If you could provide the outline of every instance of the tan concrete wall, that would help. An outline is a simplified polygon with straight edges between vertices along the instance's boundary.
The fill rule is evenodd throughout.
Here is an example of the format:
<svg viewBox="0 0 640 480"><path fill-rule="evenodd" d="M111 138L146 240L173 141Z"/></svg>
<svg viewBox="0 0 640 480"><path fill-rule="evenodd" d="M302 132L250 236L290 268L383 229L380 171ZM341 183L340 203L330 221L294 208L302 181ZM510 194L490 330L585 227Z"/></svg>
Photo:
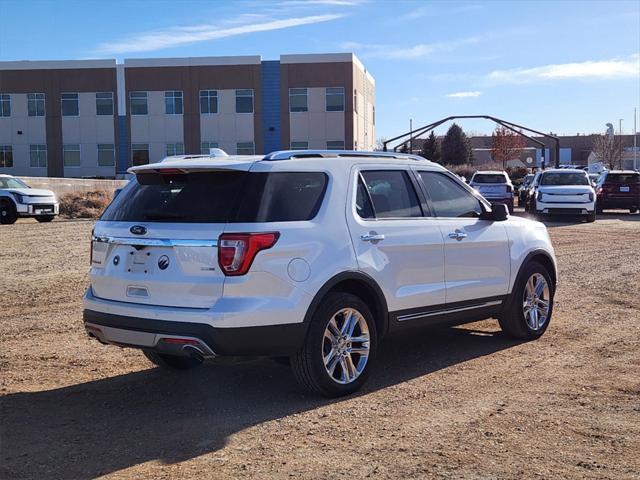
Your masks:
<svg viewBox="0 0 640 480"><path fill-rule="evenodd" d="M353 129L354 135L354 149L361 150L373 150L375 146L375 133L374 116L375 94L375 84L371 76L358 64L354 62L353 69L353 76L354 80L353 84L354 90L352 93L354 100Z"/></svg>
<svg viewBox="0 0 640 480"><path fill-rule="evenodd" d="M345 112L326 112L326 91L325 87L314 87L312 88L307 88L307 112L289 112L290 142L307 141L310 149L327 149L327 141L345 141Z"/></svg>
<svg viewBox="0 0 640 480"><path fill-rule="evenodd" d="M19 178L32 188L39 188L52 190L58 197L68 193L77 193L102 190L109 191L113 191L118 188L122 188L127 184L128 180L103 180L89 179L67 178L48 178L23 176Z"/></svg>
<svg viewBox="0 0 640 480"><path fill-rule="evenodd" d="M217 142L219 147L229 154L235 154L238 142L255 142L254 131L254 113L235 113L236 103L235 89L225 89L223 90L217 90L218 96L218 113L212 114L200 114L200 132L201 142ZM255 96L254 98L254 111L255 109Z"/></svg>

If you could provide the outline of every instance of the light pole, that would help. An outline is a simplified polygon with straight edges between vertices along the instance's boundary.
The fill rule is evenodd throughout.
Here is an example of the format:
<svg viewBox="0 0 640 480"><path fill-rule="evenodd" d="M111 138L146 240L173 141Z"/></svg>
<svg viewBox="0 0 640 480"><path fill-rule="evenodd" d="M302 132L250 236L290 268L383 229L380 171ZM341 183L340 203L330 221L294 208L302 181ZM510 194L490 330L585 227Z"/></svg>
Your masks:
<svg viewBox="0 0 640 480"><path fill-rule="evenodd" d="M625 119L620 118L619 121L619 135L622 135L622 121Z"/></svg>

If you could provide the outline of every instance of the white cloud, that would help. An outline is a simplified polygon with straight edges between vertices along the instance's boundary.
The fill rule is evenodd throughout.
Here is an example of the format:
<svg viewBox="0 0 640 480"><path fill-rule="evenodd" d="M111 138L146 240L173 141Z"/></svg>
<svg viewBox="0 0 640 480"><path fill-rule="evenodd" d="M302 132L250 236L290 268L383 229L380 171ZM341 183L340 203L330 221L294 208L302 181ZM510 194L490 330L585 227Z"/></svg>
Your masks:
<svg viewBox="0 0 640 480"><path fill-rule="evenodd" d="M376 58L400 60L410 60L429 56L439 52L446 52L454 50L461 46L476 43L480 41L482 37L469 37L463 39L440 42L436 42L428 44L419 44L407 47L400 47L391 45L377 44L366 44L355 42L346 42L341 44L340 47L345 50L358 50L364 58Z"/></svg>
<svg viewBox="0 0 640 480"><path fill-rule="evenodd" d="M100 43L93 53L102 54L121 54L133 52L145 52L177 47L185 45L251 33L262 32L283 29L304 25L331 21L345 16L340 14L327 14L265 21L261 23L250 23L238 26L223 28L218 25L198 25L175 27L164 30L148 31L133 35L122 41Z"/></svg>
<svg viewBox="0 0 640 480"><path fill-rule="evenodd" d="M627 59L615 59L599 61L589 61L560 64L553 64L530 68L522 68L493 71L487 75L487 79L494 83L528 83L536 81L567 79L575 78L580 79L591 79L640 78L640 67L636 54Z"/></svg>
<svg viewBox="0 0 640 480"><path fill-rule="evenodd" d="M483 94L482 93L481 91L463 91L459 92L456 92L447 94L446 97L453 98L471 98L478 97Z"/></svg>

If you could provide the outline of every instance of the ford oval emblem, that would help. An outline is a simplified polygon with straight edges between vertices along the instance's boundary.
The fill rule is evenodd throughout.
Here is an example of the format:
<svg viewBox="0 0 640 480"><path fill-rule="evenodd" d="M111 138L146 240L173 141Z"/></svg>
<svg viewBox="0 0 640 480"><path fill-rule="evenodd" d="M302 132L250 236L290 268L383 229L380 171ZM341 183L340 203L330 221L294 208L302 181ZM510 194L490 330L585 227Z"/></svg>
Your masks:
<svg viewBox="0 0 640 480"><path fill-rule="evenodd" d="M130 228L130 232L133 234L138 235L143 235L147 233L147 229L145 226L139 225L135 225Z"/></svg>

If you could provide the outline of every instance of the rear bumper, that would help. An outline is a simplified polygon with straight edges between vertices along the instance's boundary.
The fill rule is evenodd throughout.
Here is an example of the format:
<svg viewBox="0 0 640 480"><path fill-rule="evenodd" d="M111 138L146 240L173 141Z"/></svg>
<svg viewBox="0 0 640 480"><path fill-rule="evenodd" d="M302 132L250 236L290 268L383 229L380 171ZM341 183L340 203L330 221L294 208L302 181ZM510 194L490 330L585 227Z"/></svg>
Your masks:
<svg viewBox="0 0 640 480"><path fill-rule="evenodd" d="M595 202L583 203L556 203L536 201L536 211L543 214L558 215L566 214L567 215L587 215L592 213L595 209Z"/></svg>
<svg viewBox="0 0 640 480"><path fill-rule="evenodd" d="M201 356L210 357L217 355L256 355L275 356L290 355L301 347L304 339L305 329L303 323L231 328L216 328L207 324L190 322L161 320L126 316L85 309L83 314L84 324L88 334L104 343L136 348L157 350L163 353L188 354L183 348L197 347ZM169 344L166 339L192 339L198 342L181 344L176 340Z"/></svg>
<svg viewBox="0 0 640 480"><path fill-rule="evenodd" d="M603 208L636 208L640 207L640 198L636 197L609 198L599 197L597 201L598 207Z"/></svg>

